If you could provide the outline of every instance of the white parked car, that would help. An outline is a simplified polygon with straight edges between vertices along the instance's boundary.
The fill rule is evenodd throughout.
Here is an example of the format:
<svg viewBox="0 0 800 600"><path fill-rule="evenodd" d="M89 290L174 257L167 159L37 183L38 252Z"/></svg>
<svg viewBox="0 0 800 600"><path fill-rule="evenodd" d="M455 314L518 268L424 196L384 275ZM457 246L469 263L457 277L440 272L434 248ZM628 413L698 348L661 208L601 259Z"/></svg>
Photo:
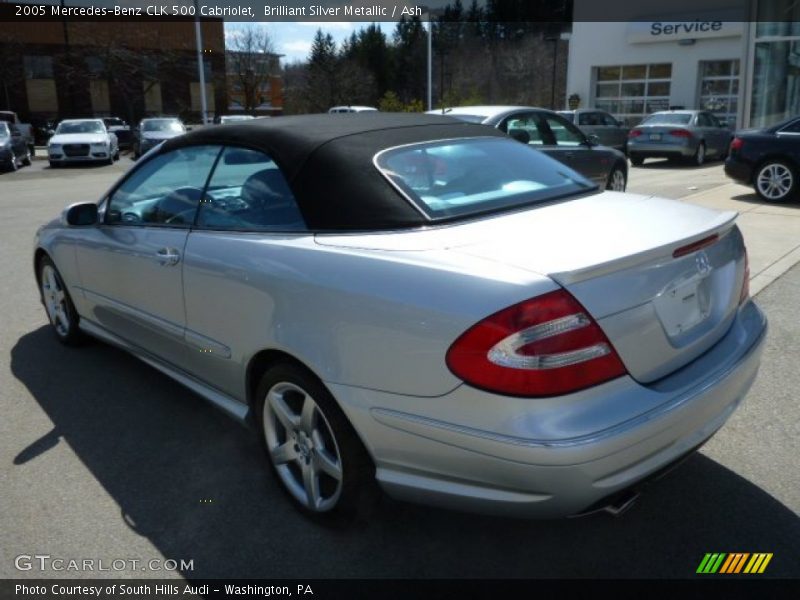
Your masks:
<svg viewBox="0 0 800 600"><path fill-rule="evenodd" d="M61 122L48 142L48 156L51 168L73 162L94 162L98 161L110 164L119 159L119 145L117 135L108 131L102 119L69 119Z"/></svg>
<svg viewBox="0 0 800 600"><path fill-rule="evenodd" d="M347 106L336 106L329 109L328 113L332 114L341 113L349 113L372 112L376 112L379 110L375 107L363 106L345 105Z"/></svg>

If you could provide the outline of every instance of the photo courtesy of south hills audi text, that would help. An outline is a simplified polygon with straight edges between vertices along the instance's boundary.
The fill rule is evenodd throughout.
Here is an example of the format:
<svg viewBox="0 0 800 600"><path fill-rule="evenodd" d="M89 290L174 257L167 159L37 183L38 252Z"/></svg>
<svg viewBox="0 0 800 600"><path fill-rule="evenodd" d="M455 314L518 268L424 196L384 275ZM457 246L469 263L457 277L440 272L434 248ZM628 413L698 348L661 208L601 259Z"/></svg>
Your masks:
<svg viewBox="0 0 800 600"><path fill-rule="evenodd" d="M220 583L193 585L189 583L108 583L99 584L76 584L52 583L31 585L20 583L14 585L14 593L15 597L56 598L71 597L87 598L168 597L212 597L216 595L232 596L273 597L314 597L315 593L312 585L306 584L278 585L249 584L241 585Z"/></svg>

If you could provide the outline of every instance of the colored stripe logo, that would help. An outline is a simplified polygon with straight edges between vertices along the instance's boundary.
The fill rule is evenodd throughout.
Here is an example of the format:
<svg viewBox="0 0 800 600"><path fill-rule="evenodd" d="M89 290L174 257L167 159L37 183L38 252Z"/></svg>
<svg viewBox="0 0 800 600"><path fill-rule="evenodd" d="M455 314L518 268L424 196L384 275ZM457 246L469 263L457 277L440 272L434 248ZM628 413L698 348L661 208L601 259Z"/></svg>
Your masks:
<svg viewBox="0 0 800 600"><path fill-rule="evenodd" d="M773 557L773 553L706 553L695 573L702 574L763 574L767 566Z"/></svg>

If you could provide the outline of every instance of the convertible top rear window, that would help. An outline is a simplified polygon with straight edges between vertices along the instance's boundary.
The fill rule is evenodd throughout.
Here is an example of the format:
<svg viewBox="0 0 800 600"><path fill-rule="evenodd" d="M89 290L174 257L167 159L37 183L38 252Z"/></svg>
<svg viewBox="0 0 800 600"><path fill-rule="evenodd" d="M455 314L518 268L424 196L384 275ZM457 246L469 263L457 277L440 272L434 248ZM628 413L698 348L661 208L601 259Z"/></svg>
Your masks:
<svg viewBox="0 0 800 600"><path fill-rule="evenodd" d="M548 201L570 195L582 193L595 187L592 183L559 162L525 145L509 139L486 137L427 142L386 150L375 156L375 163L381 171L403 194L432 220L438 220L470 215Z"/></svg>

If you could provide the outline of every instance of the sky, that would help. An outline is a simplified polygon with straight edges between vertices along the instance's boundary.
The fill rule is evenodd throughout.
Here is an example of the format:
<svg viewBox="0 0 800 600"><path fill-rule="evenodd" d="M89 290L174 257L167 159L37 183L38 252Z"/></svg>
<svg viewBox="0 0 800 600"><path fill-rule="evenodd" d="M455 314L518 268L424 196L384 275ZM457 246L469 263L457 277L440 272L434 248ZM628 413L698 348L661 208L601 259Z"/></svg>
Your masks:
<svg viewBox="0 0 800 600"><path fill-rule="evenodd" d="M242 23L225 21L226 36L231 36L231 32L244 27L265 27L272 37L276 53L286 55L281 59L283 64L305 60L308 56L314 36L318 28L332 35L338 45L354 31L369 24L362 22L281 22L259 23ZM384 25L384 31L388 31Z"/></svg>

